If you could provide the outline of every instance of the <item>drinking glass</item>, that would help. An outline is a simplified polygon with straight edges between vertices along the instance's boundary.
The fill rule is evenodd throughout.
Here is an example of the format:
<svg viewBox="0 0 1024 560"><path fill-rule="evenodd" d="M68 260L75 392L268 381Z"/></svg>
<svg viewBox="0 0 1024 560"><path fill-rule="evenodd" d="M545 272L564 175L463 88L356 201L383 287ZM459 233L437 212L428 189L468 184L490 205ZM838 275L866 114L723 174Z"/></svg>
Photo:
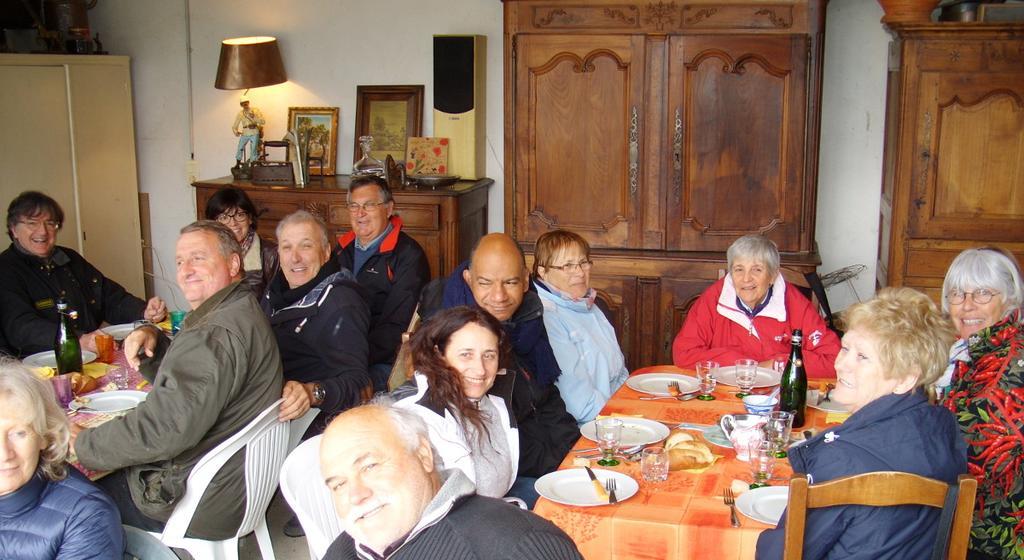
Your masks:
<svg viewBox="0 0 1024 560"><path fill-rule="evenodd" d="M751 359L742 359L735 362L735 375L736 381L739 391L735 395L741 399L749 394L756 382L758 361Z"/></svg>
<svg viewBox="0 0 1024 560"><path fill-rule="evenodd" d="M696 399L705 401L716 400L712 394L717 384L715 373L719 367L719 363L712 361L701 361L696 363L696 370L699 383L699 387L701 394Z"/></svg>
<svg viewBox="0 0 1024 560"><path fill-rule="evenodd" d="M787 458L787 453L786 449L789 441L794 416L793 413L784 411L776 411L767 415L767 422L764 429L766 437L771 444L772 453L777 458Z"/></svg>
<svg viewBox="0 0 1024 560"><path fill-rule="evenodd" d="M185 317L187 311L181 310L170 310L171 328L171 335L177 334L180 329L181 324Z"/></svg>
<svg viewBox="0 0 1024 560"><path fill-rule="evenodd" d="M749 452L752 481L750 488L752 489L769 485L768 482L772 477L773 470L776 457L772 450L773 445L770 440L763 438L759 440L751 442Z"/></svg>
<svg viewBox="0 0 1024 560"><path fill-rule="evenodd" d="M66 374L56 375L50 378L51 383L53 387L56 400L62 408L67 409L74 397L71 380L72 374L67 372Z"/></svg>
<svg viewBox="0 0 1024 560"><path fill-rule="evenodd" d="M113 336L104 333L100 333L95 336L94 340L97 351L97 360L101 362L109 364L113 362L115 358L115 348Z"/></svg>
<svg viewBox="0 0 1024 560"><path fill-rule="evenodd" d="M621 437L623 422L615 418L605 418L597 420L595 425L599 448L602 450L602 458L597 463L602 466L615 466L620 463L615 457Z"/></svg>
<svg viewBox="0 0 1024 560"><path fill-rule="evenodd" d="M642 452L641 457L641 473L644 480L648 482L662 482L667 480L669 468L669 457L666 449L659 446L645 448Z"/></svg>

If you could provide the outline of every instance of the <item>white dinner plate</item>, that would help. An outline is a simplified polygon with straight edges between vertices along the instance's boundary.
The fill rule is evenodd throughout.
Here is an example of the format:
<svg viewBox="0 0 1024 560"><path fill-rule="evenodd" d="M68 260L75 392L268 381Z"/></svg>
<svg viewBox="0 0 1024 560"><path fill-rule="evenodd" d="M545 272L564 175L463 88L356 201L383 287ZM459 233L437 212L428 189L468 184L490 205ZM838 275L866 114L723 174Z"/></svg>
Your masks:
<svg viewBox="0 0 1024 560"><path fill-rule="evenodd" d="M848 413L848 410L834 400L824 401L815 404L807 403L808 407L831 413Z"/></svg>
<svg viewBox="0 0 1024 560"><path fill-rule="evenodd" d="M22 360L23 364L29 367L45 367L56 368L56 362L54 350L41 352L28 356ZM95 361L97 356L92 351L82 350L82 361L83 365Z"/></svg>
<svg viewBox="0 0 1024 560"><path fill-rule="evenodd" d="M762 388L771 387L779 384L781 379L781 373L767 368L758 367L756 371L755 383L752 388ZM721 366L716 371L716 378L719 384L737 387L735 372L735 366Z"/></svg>
<svg viewBox="0 0 1024 560"><path fill-rule="evenodd" d="M124 324L111 325L101 329L103 332L113 337L117 341L123 341L135 328L133 323L122 323Z"/></svg>
<svg viewBox="0 0 1024 560"><path fill-rule="evenodd" d="M682 395L695 392L699 390L699 382L696 378L679 374L671 373L647 373L630 376L626 382L627 387L640 392L658 396L671 396L669 389L670 384L674 382L678 383Z"/></svg>
<svg viewBox="0 0 1024 560"><path fill-rule="evenodd" d="M736 507L743 515L754 520L771 525L777 525L787 507L789 490L788 486L768 486L751 490L742 494L736 498Z"/></svg>
<svg viewBox="0 0 1024 560"><path fill-rule="evenodd" d="M538 479L535 483L535 489L541 496L558 503L574 506L596 506L609 505L598 494L585 470L581 468L574 468L551 472ZM617 502L623 502L637 493L639 486L636 480L625 474L614 471L602 469L592 469L595 475L603 486L606 480L614 477L617 486L615 491Z"/></svg>
<svg viewBox="0 0 1024 560"><path fill-rule="evenodd" d="M100 412L119 412L133 409L147 397L147 393L142 391L128 390L115 390L117 391L100 392L76 398L71 403L69 407L72 410L85 409Z"/></svg>
<svg viewBox="0 0 1024 560"><path fill-rule="evenodd" d="M640 418L618 417L623 423L622 433L619 448L631 447L659 442L667 437L670 431L668 427L658 422ZM583 425L580 430L582 435L588 439L597 442L596 427L596 419Z"/></svg>

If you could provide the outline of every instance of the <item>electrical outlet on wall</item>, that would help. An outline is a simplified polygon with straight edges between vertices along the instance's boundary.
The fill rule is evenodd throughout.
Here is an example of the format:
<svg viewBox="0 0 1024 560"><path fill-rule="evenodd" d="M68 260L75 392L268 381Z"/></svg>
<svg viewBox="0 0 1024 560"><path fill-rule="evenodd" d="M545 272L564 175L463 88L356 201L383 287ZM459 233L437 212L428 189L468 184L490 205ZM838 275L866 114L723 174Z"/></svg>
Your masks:
<svg viewBox="0 0 1024 560"><path fill-rule="evenodd" d="M199 180L199 161L192 159L186 161L185 171L188 184L190 185L195 182Z"/></svg>

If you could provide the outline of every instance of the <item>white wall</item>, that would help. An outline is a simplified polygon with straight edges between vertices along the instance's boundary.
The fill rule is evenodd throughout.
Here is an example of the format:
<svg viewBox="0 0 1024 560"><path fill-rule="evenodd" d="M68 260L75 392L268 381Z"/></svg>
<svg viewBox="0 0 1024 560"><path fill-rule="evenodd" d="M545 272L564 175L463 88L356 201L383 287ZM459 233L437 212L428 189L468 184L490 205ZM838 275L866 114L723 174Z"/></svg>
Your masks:
<svg viewBox="0 0 1024 560"><path fill-rule="evenodd" d="M151 195L155 252L170 283L157 282L158 294L168 298L173 284L173 248L178 228L195 218L194 193L186 182L185 164L193 150L203 179L228 175L236 143L230 129L240 93L213 89L220 40L229 37L266 34L278 37L290 82L250 91L249 96L268 119L267 134L272 138L283 135L288 106L337 106L341 108L338 171L345 174L352 168L355 86L379 84L426 84L424 135L432 133L431 35L436 34L481 34L487 36L487 175L497 182L490 192L489 229L503 229L503 151L502 4L497 0L375 0L309 0L285 2L266 0L226 0L159 2L152 0L105 0L90 12L91 24L111 53L132 56L140 188ZM878 23L882 13L876 2L861 0L833 0L828 7L818 203L817 234L823 273L855 262L870 265L856 282L862 298L872 293L876 252L887 37ZM851 290L841 285L829 291L834 310L844 307L853 298ZM188 77L192 78L193 143L189 138Z"/></svg>

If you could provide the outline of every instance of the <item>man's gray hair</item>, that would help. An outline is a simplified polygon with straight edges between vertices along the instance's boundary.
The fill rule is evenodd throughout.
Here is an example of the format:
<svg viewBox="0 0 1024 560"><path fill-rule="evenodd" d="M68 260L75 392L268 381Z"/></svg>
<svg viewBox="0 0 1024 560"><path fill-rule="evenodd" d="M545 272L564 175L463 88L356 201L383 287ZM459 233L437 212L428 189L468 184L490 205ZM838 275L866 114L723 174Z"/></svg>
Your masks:
<svg viewBox="0 0 1024 560"><path fill-rule="evenodd" d="M330 251L331 245L328 230L326 224L323 219L316 215L304 210L299 210L285 216L276 227L275 234L280 243L281 236L285 227L295 224L304 223L311 223L319 232L322 246L326 251Z"/></svg>
<svg viewBox="0 0 1024 560"><path fill-rule="evenodd" d="M233 232L226 226L214 220L199 220L184 227L180 230L180 235L196 232L203 232L212 234L217 238L219 251L225 259L229 259L233 255L238 255L240 262L244 262L244 256L242 253L241 246L235 238Z"/></svg>
<svg viewBox="0 0 1024 560"><path fill-rule="evenodd" d="M942 309L946 312L950 311L947 296L952 291L968 292L979 289L987 289L997 291L1002 294L1004 306L1003 315L1022 306L1024 302L1024 287L1019 266L1012 254L1001 248L994 247L968 249L960 253L952 262L946 274L942 289Z"/></svg>
<svg viewBox="0 0 1024 560"><path fill-rule="evenodd" d="M737 259L746 259L763 263L767 268L770 275L774 276L780 270L780 257L777 246L773 241L762 235L756 234L749 234L741 237L731 244L727 251L727 260L728 270L731 271L734 263Z"/></svg>
<svg viewBox="0 0 1024 560"><path fill-rule="evenodd" d="M373 185L378 187L382 203L393 202L393 195L386 181L382 178L375 175L362 175L354 178L350 181L350 185L346 195L346 203L351 202L351 195L353 191L364 187Z"/></svg>
<svg viewBox="0 0 1024 560"><path fill-rule="evenodd" d="M399 435L406 450L411 453L415 453L419 447L421 439L427 441L431 446L435 469L438 473L442 467L440 454L431 442L427 425L421 417L412 410L396 406L397 400L388 394L380 393L364 406L373 406L384 412L391 421L395 432Z"/></svg>

